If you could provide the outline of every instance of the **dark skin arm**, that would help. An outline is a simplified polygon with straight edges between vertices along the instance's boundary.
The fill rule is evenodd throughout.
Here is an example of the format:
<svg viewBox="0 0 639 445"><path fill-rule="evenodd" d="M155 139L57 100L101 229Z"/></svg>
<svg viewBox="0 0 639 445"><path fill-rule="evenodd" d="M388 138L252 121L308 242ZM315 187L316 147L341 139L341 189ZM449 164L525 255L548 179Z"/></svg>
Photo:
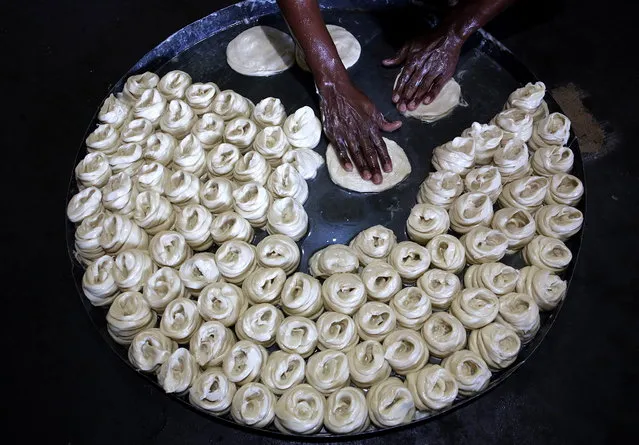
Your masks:
<svg viewBox="0 0 639 445"><path fill-rule="evenodd" d="M388 172L392 170L392 163L379 131L393 131L401 127L401 122L388 122L369 98L353 85L323 21L317 0L277 0L286 20L298 43L304 52L306 61L313 75L319 92L324 132L333 144L342 167L351 172L355 167L363 179L379 184L382 180L381 170Z"/></svg>
<svg viewBox="0 0 639 445"><path fill-rule="evenodd" d="M384 66L403 66L403 70L393 91L392 98L399 111L414 110L420 103L429 104L435 99L445 84L454 74L463 43L479 28L483 26L516 0L462 0L436 28L426 35L406 43L394 57L383 61Z"/></svg>

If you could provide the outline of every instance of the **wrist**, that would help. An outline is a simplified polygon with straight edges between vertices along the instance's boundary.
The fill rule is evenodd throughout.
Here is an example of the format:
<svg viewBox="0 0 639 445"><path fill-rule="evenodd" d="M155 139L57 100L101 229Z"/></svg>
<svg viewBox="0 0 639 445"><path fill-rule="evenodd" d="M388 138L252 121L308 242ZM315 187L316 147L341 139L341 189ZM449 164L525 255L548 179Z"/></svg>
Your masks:
<svg viewBox="0 0 639 445"><path fill-rule="evenodd" d="M341 89L352 84L347 72L342 65L342 70L336 69L333 70L329 68L314 75L317 88L320 94L327 92Z"/></svg>
<svg viewBox="0 0 639 445"><path fill-rule="evenodd" d="M475 19L452 19L442 23L447 44L455 46L461 47L465 42L479 27L479 25Z"/></svg>

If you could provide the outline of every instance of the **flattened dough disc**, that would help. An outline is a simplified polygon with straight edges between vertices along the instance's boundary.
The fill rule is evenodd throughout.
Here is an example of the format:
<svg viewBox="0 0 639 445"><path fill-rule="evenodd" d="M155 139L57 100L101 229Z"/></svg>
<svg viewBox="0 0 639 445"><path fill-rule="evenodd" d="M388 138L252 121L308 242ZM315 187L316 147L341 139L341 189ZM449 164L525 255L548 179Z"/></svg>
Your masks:
<svg viewBox="0 0 639 445"><path fill-rule="evenodd" d="M266 26L256 26L241 33L228 44L226 52L227 62L232 69L241 74L261 77L274 75L284 71L294 64L295 45L293 39L287 34L274 28Z"/></svg>
<svg viewBox="0 0 639 445"><path fill-rule="evenodd" d="M410 162L403 149L398 144L391 140L383 138L393 164L393 170L389 174L382 171L383 179L382 184L375 184L370 181L366 181L362 179L356 169L350 172L345 171L340 164L332 144L328 145L326 153L326 161L328 170L332 181L336 184L344 188L358 192L369 193L381 192L389 189L397 185L409 175L412 170Z"/></svg>
<svg viewBox="0 0 639 445"><path fill-rule="evenodd" d="M339 26L329 24L326 26L335 45L342 62L347 69L354 65L358 60L361 54L361 45L352 33L351 33L344 28ZM303 52L299 46L295 49L295 57L298 65L305 71L310 71L310 69L306 63Z"/></svg>
<svg viewBox="0 0 639 445"><path fill-rule="evenodd" d="M459 84L455 79L451 78L443 87L439 94L430 104L426 105L422 103L413 111L407 110L401 114L407 117L415 118L425 122L433 122L448 115L460 103L461 93L461 88ZM398 76L395 81L397 83Z"/></svg>

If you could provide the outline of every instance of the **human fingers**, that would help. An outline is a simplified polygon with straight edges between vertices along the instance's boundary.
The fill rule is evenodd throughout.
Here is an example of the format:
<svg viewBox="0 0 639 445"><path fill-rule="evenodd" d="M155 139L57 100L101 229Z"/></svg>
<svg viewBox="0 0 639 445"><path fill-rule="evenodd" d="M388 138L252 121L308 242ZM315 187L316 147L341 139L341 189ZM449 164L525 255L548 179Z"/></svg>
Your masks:
<svg viewBox="0 0 639 445"><path fill-rule="evenodd" d="M343 169L349 172L353 170L353 165L350 158L348 154L348 147L346 142L343 138L339 138L334 141L333 147L339 161Z"/></svg>
<svg viewBox="0 0 639 445"><path fill-rule="evenodd" d="M406 64L403 68L399 75L395 85L393 91L392 101L397 104L403 96L404 89L411 77L415 68L414 68L413 64Z"/></svg>
<svg viewBox="0 0 639 445"><path fill-rule="evenodd" d="M360 149L363 151L364 157L370 170L371 176L370 178L375 185L381 183L382 177L381 170L379 164L379 155L369 135L363 132L361 132L357 135L360 142ZM374 130L370 129L369 133Z"/></svg>
<svg viewBox="0 0 639 445"><path fill-rule="evenodd" d="M359 143L357 139L353 133L347 133L346 138L349 153L354 164L361 177L366 180L370 180L371 174L367 161L363 153Z"/></svg>
<svg viewBox="0 0 639 445"><path fill-rule="evenodd" d="M443 87L450 79L451 76L447 78L440 75L433 81L430 89L428 93L424 96L423 103L429 104L438 96L441 91Z"/></svg>
<svg viewBox="0 0 639 445"><path fill-rule="evenodd" d="M375 130L371 130L370 135L370 139L373 146L377 153L379 161L381 165L382 170L387 173L392 171L392 161L390 157L385 143L379 132Z"/></svg>
<svg viewBox="0 0 639 445"><path fill-rule="evenodd" d="M392 132L396 130L402 126L402 122L398 120L399 121L388 121L382 114L378 112L375 119L376 123L380 129L386 132Z"/></svg>
<svg viewBox="0 0 639 445"><path fill-rule="evenodd" d="M416 109L426 96L431 89L434 81L439 77L439 73L426 72L419 87L415 92L411 100L408 104L408 109L412 111Z"/></svg>
<svg viewBox="0 0 639 445"><path fill-rule="evenodd" d="M419 66L413 70L411 76L406 82L403 90L400 95L401 96L398 102L397 101L399 111L404 112L408 109L408 105L410 104L414 97L415 93L421 84L423 80L422 74L423 70L423 66Z"/></svg>

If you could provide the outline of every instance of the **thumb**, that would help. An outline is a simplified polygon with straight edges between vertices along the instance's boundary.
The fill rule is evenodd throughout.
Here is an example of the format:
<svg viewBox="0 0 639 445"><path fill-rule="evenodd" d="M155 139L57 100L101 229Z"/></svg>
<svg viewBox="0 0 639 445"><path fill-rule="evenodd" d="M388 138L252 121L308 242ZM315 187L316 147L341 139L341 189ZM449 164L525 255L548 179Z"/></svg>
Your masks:
<svg viewBox="0 0 639 445"><path fill-rule="evenodd" d="M394 57L385 59L382 62L384 66L390 67L398 65L404 62L408 51L408 47L405 45L398 51Z"/></svg>
<svg viewBox="0 0 639 445"><path fill-rule="evenodd" d="M392 132L398 129L402 126L402 122L400 121L389 121L380 113L378 114L377 123L378 127L382 130L386 132Z"/></svg>

